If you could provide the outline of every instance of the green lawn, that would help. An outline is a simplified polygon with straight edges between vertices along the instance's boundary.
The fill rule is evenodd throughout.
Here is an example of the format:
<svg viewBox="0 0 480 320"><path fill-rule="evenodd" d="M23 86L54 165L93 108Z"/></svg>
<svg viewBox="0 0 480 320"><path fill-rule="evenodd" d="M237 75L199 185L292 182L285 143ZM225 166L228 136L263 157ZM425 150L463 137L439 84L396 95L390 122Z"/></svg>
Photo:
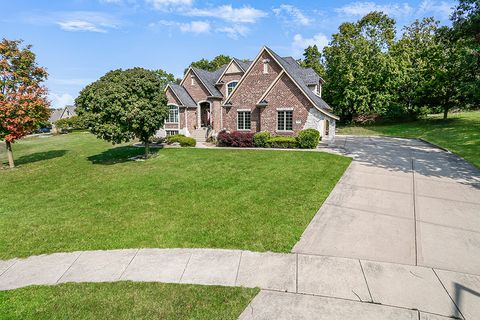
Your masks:
<svg viewBox="0 0 480 320"><path fill-rule="evenodd" d="M112 146L83 131L66 135L25 139L13 145L17 166L14 170L0 170L0 185L2 192L0 199L0 259L55 252L102 249L157 247L200 247L245 249L259 251L289 252L350 162L349 158L324 153L308 152L202 149L161 149L154 158L144 162L126 161L128 157L143 153L142 149L126 146ZM5 153L1 145L0 162L5 162Z"/></svg>
<svg viewBox="0 0 480 320"><path fill-rule="evenodd" d="M434 115L425 120L404 123L362 126L354 126L338 127L338 134L363 135L384 135L413 138L422 138L428 141L441 146L459 155L480 168L480 112L475 112L453 113L449 115L447 120L443 120L441 115Z"/></svg>
<svg viewBox="0 0 480 320"><path fill-rule="evenodd" d="M9 291L0 292L0 319L116 319L214 319L237 319L238 317L258 291L257 289L203 286L151 283L114 282L116 283L87 283L75 284L71 283L54 286L35 286Z"/></svg>

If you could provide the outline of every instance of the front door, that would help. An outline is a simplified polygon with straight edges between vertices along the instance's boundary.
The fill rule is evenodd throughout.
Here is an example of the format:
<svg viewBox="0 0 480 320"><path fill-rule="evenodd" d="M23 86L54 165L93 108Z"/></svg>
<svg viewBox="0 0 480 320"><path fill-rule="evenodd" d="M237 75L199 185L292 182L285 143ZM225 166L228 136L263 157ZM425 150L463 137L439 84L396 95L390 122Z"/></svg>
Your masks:
<svg viewBox="0 0 480 320"><path fill-rule="evenodd" d="M208 127L210 124L210 105L207 103L202 103L200 107L201 115L201 127Z"/></svg>

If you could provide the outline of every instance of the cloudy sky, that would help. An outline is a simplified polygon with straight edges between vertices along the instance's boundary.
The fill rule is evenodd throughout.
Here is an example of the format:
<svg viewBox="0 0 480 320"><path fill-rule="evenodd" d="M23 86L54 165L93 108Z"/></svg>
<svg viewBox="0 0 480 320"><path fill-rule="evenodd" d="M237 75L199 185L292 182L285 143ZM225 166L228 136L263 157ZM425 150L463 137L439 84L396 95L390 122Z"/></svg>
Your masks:
<svg viewBox="0 0 480 320"><path fill-rule="evenodd" d="M379 10L386 12L398 22L399 27L425 16L433 16L443 24L448 24L448 17L455 2L451 0L357 1L342 0L332 1L282 1L164 0L0 0L0 5L3 13L0 17L0 36L10 39L21 39L32 45L40 64L48 69L50 75L47 83L53 106L58 108L71 103L82 88L110 70L120 68L141 67L153 69L161 68L180 77L184 69L190 62L203 58L212 58L220 53L242 58L254 58L263 44L267 45L283 56L291 55L299 59L306 45L317 44L320 48L327 44L332 33L336 32L340 23L347 21L354 21L370 11Z"/></svg>

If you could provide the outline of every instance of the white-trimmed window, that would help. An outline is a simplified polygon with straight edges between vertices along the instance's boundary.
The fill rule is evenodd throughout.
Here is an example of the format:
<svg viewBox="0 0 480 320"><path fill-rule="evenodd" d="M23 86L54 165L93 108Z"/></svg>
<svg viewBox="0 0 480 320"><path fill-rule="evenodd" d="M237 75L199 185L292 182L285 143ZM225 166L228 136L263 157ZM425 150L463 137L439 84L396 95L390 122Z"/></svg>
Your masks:
<svg viewBox="0 0 480 320"><path fill-rule="evenodd" d="M237 130L251 130L251 111L238 111L237 114Z"/></svg>
<svg viewBox="0 0 480 320"><path fill-rule="evenodd" d="M232 81L228 83L226 87L227 93L227 97L229 96L234 89L238 83L238 81Z"/></svg>
<svg viewBox="0 0 480 320"><path fill-rule="evenodd" d="M169 105L169 113L167 121L167 123L178 123L179 111L178 106L174 105Z"/></svg>
<svg viewBox="0 0 480 320"><path fill-rule="evenodd" d="M195 84L195 77L193 74L190 76L191 80L191 85L194 86Z"/></svg>
<svg viewBox="0 0 480 320"><path fill-rule="evenodd" d="M278 111L277 112L277 130L280 131L293 131L293 111L291 110L280 110Z"/></svg>
<svg viewBox="0 0 480 320"><path fill-rule="evenodd" d="M166 130L166 136L171 136L176 135L180 132L177 130Z"/></svg>

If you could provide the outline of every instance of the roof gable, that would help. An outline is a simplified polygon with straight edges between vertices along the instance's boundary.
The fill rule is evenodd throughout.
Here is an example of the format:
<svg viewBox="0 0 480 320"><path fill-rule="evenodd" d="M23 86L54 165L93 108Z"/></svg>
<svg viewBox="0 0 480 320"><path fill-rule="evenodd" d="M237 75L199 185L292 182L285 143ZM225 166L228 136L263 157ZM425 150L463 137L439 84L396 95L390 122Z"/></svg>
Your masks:
<svg viewBox="0 0 480 320"><path fill-rule="evenodd" d="M180 102L182 106L189 107L196 107L196 103L184 87L174 83L169 83L166 88L165 91L170 90Z"/></svg>
<svg viewBox="0 0 480 320"><path fill-rule="evenodd" d="M310 90L305 82L307 82L307 72L310 73L309 71L305 72L292 57L288 57L285 59L281 57L265 45L260 51L256 58L252 62L240 81L227 99L223 104L228 104L239 88L244 80L252 70L252 66L256 64L264 52L267 52L280 66L286 74L307 98L312 104L316 108L323 113L335 119L338 119L338 117L327 111L331 110L330 106L320 97ZM267 90L268 91L274 87L275 83L272 83ZM276 82L282 77L278 76L274 82ZM262 96L263 98L269 93L265 92Z"/></svg>

